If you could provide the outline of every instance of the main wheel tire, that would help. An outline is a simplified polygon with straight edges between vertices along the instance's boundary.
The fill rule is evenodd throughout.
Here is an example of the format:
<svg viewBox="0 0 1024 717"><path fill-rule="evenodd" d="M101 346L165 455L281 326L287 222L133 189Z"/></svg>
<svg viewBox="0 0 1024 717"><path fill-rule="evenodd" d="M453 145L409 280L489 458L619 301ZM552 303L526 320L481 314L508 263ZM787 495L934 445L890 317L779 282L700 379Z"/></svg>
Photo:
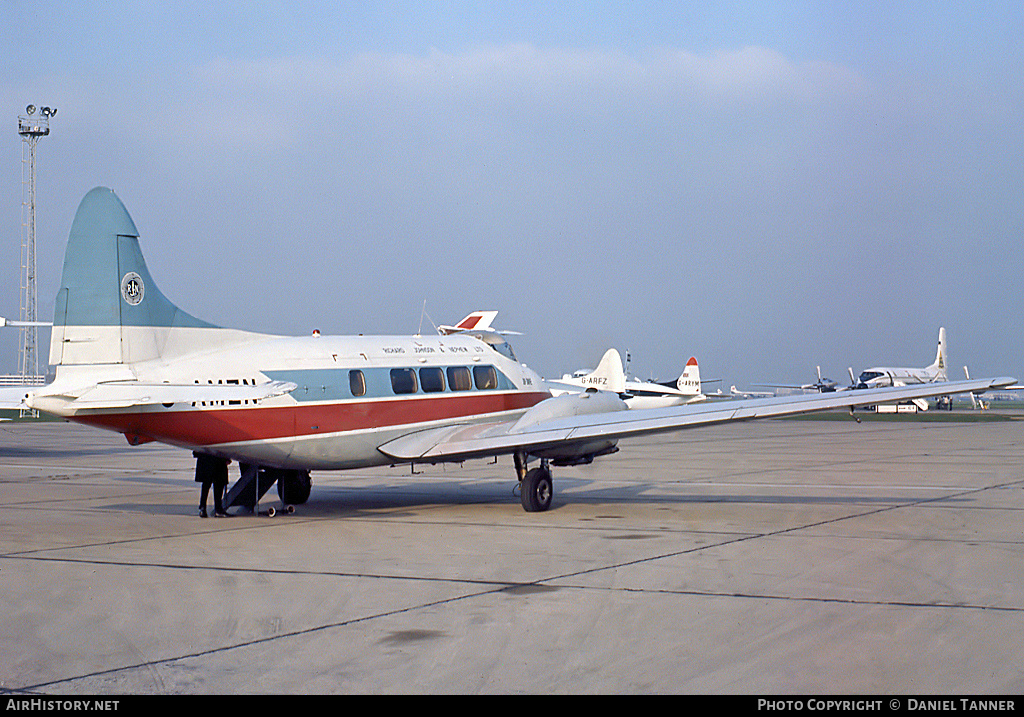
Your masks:
<svg viewBox="0 0 1024 717"><path fill-rule="evenodd" d="M521 489L521 501L524 509L528 512L543 512L550 508L553 496L553 486L550 471L539 467L528 471L522 482Z"/></svg>

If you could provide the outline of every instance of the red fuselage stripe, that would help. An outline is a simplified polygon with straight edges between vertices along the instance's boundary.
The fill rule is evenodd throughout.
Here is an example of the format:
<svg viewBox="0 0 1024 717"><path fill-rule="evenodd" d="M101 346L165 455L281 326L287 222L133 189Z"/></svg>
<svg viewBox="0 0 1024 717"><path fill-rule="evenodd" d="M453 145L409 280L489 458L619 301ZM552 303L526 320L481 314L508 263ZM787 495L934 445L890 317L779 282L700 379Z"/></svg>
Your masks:
<svg viewBox="0 0 1024 717"><path fill-rule="evenodd" d="M455 395L433 398L375 400L277 407L250 407L81 415L73 417L76 421L126 434L176 444L207 446L228 443L277 439L290 437L391 427L463 418L528 408L551 395L538 392Z"/></svg>

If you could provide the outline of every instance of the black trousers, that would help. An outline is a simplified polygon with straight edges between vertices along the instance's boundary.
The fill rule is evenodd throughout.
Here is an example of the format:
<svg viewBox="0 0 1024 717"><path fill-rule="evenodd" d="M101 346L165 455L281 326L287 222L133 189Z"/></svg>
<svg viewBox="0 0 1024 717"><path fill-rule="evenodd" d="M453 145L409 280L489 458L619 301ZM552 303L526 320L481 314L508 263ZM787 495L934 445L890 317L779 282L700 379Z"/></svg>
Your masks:
<svg viewBox="0 0 1024 717"><path fill-rule="evenodd" d="M223 506L223 497L228 481L228 460L203 454L194 454L197 460L195 480L201 484L201 490L199 507L205 509L211 486L213 490L213 495L215 512L221 513L225 512Z"/></svg>

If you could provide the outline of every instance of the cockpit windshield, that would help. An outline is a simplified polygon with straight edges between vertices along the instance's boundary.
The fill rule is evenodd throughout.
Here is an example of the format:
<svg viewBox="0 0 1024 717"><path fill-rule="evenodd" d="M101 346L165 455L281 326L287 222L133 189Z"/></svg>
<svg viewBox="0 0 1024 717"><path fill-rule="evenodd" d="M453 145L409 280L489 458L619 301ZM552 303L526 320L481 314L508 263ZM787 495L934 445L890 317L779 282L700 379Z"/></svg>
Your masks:
<svg viewBox="0 0 1024 717"><path fill-rule="evenodd" d="M859 379L859 383L866 383L875 378L879 377L883 375L883 373L878 371L865 371L860 374Z"/></svg>
<svg viewBox="0 0 1024 717"><path fill-rule="evenodd" d="M486 343L499 353L517 362L517 360L510 344L499 334L491 332L480 332L469 334Z"/></svg>

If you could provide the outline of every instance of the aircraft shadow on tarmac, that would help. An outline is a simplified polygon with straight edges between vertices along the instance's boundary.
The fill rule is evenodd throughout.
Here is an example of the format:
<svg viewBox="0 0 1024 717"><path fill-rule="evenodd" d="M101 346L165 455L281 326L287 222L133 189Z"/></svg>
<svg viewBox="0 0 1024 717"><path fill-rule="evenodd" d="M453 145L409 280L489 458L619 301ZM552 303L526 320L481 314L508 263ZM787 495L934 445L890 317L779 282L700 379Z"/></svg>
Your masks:
<svg viewBox="0 0 1024 717"><path fill-rule="evenodd" d="M0 458L19 458L33 460L49 458L66 458L80 456L113 455L119 455L125 452L119 447L78 447L70 446L45 447L35 446L0 446Z"/></svg>
<svg viewBox="0 0 1024 717"><path fill-rule="evenodd" d="M414 517L420 509L442 506L516 506L519 494L512 495L512 483L463 481L444 484L430 479L399 484L391 480L385 484L348 487L336 485L314 487L314 494L307 503L297 507L293 517L312 519L357 517L386 511L390 518ZM891 494L820 495L811 487L805 494L799 494L799 485L794 486L794 494L757 494L748 492L719 495L689 493L666 494L662 485L647 483L598 487L591 480L566 478L561 481L564 493L555 497L551 510L556 511L574 505L663 505L702 504L813 505L868 505L883 506L919 503L920 499ZM196 507L191 503L126 503L102 506L107 510L169 515L195 515ZM273 490L260 500L255 512L249 508L237 506L229 509L230 517L254 517L272 507L277 515L287 519L281 502ZM937 498L945 504L970 502L971 497L941 496ZM709 484L710 488L728 489L728 485ZM139 479L126 477L126 482Z"/></svg>

